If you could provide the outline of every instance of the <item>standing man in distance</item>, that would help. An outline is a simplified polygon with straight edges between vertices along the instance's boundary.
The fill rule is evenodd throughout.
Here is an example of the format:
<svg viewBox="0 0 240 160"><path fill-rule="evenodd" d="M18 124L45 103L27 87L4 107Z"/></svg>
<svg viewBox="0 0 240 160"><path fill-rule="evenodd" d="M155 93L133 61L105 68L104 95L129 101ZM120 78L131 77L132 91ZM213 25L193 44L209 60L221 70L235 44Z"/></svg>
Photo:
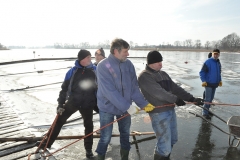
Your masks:
<svg viewBox="0 0 240 160"><path fill-rule="evenodd" d="M145 69L140 74L138 80L140 88L147 101L156 106L162 106L164 107L156 108L148 113L151 118L152 127L156 135L157 141L154 156L154 160L168 160L170 156L173 146L178 140L177 125L176 113L174 108L176 103L177 106L182 106L186 104L183 100L191 102L195 102L195 104L199 105L203 105L203 100L199 98L195 98L189 93L172 81L169 75L165 72L161 70L162 66L162 61L163 59L161 54L157 51L150 51L147 56L147 64Z"/></svg>
<svg viewBox="0 0 240 160"><path fill-rule="evenodd" d="M221 71L221 64L219 58L220 54L220 50L218 49L214 49L212 53L212 57L206 60L203 65L201 71L199 72L200 78L202 82L202 87L205 87L205 97L204 101L210 103L212 103L212 101L214 98L215 92L217 87L220 86L220 87L222 86ZM208 111L203 109L202 111L202 115L207 119L211 119L211 116L210 116ZM208 109L209 111L210 107L210 104L204 104L204 108Z"/></svg>
<svg viewBox="0 0 240 160"><path fill-rule="evenodd" d="M115 115L117 119L126 114L134 114L138 112L138 107L131 105L133 100L141 109L145 109L145 111L150 111L155 108L145 100L139 89L135 69L131 61L126 58L130 55L128 53L130 46L126 41L122 39L114 39L111 44L110 50L111 54L106 58L99 63L97 67L98 88L97 95L97 101L99 109L100 121L100 126L102 127L114 121ZM120 134L120 141L121 147L120 152L122 160L127 160L129 155L130 145L129 139L131 122L131 116L126 116L126 117L118 121L119 130ZM108 145L110 142L112 134L113 124L101 130L101 135L96 151L98 154L98 160L104 160Z"/></svg>
<svg viewBox="0 0 240 160"><path fill-rule="evenodd" d="M47 148L51 147L58 135L62 127L70 116L78 110L80 113L83 119L85 130L85 136L93 132L93 107L96 106L97 101L96 96L96 92L97 88L95 71L96 67L92 64L91 59L91 53L86 50L80 50L78 53L78 60L75 61L75 66L69 70L66 74L64 81L61 87L62 88L59 94L57 112L59 115L48 144ZM91 158L94 156L92 152L93 136L91 135L84 139L84 145L86 152L86 157Z"/></svg>

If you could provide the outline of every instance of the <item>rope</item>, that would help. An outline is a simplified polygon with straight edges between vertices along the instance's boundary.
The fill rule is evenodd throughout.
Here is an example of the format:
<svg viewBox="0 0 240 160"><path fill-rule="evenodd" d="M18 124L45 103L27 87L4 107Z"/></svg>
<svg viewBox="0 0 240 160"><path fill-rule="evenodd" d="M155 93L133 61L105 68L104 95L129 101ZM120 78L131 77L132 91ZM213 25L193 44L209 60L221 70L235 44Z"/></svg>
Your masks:
<svg viewBox="0 0 240 160"><path fill-rule="evenodd" d="M58 70L70 68L72 67L69 67L65 68L60 68L56 69L44 70L35 71L29 72L16 73L10 74L0 75L0 76L4 76L15 75L22 74L33 73L37 72L38 73L44 73L42 72L47 71Z"/></svg>
<svg viewBox="0 0 240 160"><path fill-rule="evenodd" d="M41 146L47 137L47 142L44 147L44 151L43 151L44 153L46 149L48 144L53 131L54 126L55 127L57 120L59 116L59 114L56 115L58 116L56 116L54 121L48 132L44 137L40 143L37 149L34 154L36 154L39 150L41 147ZM32 154L29 154L28 156L28 160L30 160L30 158ZM49 134L50 132L50 136Z"/></svg>
<svg viewBox="0 0 240 160"><path fill-rule="evenodd" d="M83 137L65 146L49 154L44 156L43 154L42 157L46 157L44 158L51 156L56 153L60 151L65 148L66 148L75 143L83 139L84 139L89 136L93 134L94 133L98 132L98 131L103 129L122 119L130 115L131 114L125 114L125 115L121 117L106 125L96 130L91 133L90 133L87 135L86 135ZM176 104L165 104L167 105L157 106L154 108L160 108L168 106L172 106Z"/></svg>
<svg viewBox="0 0 240 160"><path fill-rule="evenodd" d="M63 82L54 82L56 83L42 84L44 85L33 86L29 86L22 88L16 89L4 90L0 90L1 91L9 92L20 91L27 89L35 88L40 87L46 86L49 85L58 84Z"/></svg>
<svg viewBox="0 0 240 160"><path fill-rule="evenodd" d="M233 104L219 103L214 103L208 102L204 102L204 104L216 105L227 106L240 106L240 104ZM194 104L197 102L186 102L186 104Z"/></svg>
<svg viewBox="0 0 240 160"><path fill-rule="evenodd" d="M91 133L90 133L87 135L86 135L83 137L65 146L49 154L45 156L42 156L45 158L51 156L56 153L60 151L65 148L66 148L75 143L83 139L84 139L89 136L93 134L93 133L97 133L96 132L105 128L118 121L130 115L131 114L126 114L121 117L108 124L104 126L99 129L96 130Z"/></svg>
<svg viewBox="0 0 240 160"><path fill-rule="evenodd" d="M122 119L130 115L131 114L126 114L121 117L106 125L96 130L91 133L90 133L87 135L86 135L79 139L63 147L47 155L43 155L41 156L45 158L51 156L56 153L68 147L73 144L74 144L83 139L84 139L89 136L105 128ZM175 103L170 103L172 104L167 104L159 106L154 107L156 108L171 107L175 107ZM56 121L56 120L58 116L57 116L54 121L53 124L50 128L48 132L49 134L50 130L51 132L49 137L51 137L52 132L52 128L54 128ZM215 103L203 102L206 104L210 104L227 105L231 105L233 104L225 104ZM46 134L46 135L41 142L38 148L35 153L38 151L42 143L45 139L45 138L48 134ZM186 104L194 104L197 102L186 102ZM45 147L44 148L44 152L45 152L49 139L48 140ZM30 159L31 154L27 157ZM234 106L240 106L240 105L233 105Z"/></svg>

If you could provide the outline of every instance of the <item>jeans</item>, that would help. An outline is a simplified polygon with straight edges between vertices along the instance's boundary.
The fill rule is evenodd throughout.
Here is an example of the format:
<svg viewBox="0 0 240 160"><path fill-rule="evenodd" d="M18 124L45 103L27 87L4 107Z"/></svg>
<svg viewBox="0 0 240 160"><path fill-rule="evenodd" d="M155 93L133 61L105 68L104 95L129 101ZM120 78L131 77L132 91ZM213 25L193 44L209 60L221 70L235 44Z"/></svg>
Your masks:
<svg viewBox="0 0 240 160"><path fill-rule="evenodd" d="M155 154L158 154L165 157L169 156L172 150L172 146L178 141L178 136L177 127L176 114L174 108L173 110L169 110L164 112L156 113L149 113L150 116L152 121L152 127L156 135L157 141L155 149Z"/></svg>
<svg viewBox="0 0 240 160"><path fill-rule="evenodd" d="M80 113L83 119L85 130L85 135L87 135L93 132L93 110L91 109L80 109L76 107L71 104L66 103L65 107L65 110L62 115L59 115L59 116L56 123L49 141L49 146L51 146L54 142L55 140L58 136L62 127L70 116L78 110L79 110ZM93 141L93 135L90 135L84 139L84 146L86 150L90 150L92 149Z"/></svg>
<svg viewBox="0 0 240 160"><path fill-rule="evenodd" d="M211 103L213 99L215 94L216 88L210 87L205 87L205 95L204 102L210 102ZM202 111L202 115L208 115L209 114L208 111L203 109ZM204 106L203 107L209 110L211 105L209 104L204 104Z"/></svg>
<svg viewBox="0 0 240 160"><path fill-rule="evenodd" d="M126 116L126 117L118 121L118 127L120 134L120 140L121 148L126 150L130 150L130 144L129 140L130 132L131 120L131 116ZM107 150L108 145L110 142L112 134L113 126L113 124L112 124L101 130L100 138L96 151L99 155L105 155ZM121 115L115 115L100 111L99 113L100 119L100 126L101 128L105 126L114 121L114 117L116 116L117 119L121 117Z"/></svg>

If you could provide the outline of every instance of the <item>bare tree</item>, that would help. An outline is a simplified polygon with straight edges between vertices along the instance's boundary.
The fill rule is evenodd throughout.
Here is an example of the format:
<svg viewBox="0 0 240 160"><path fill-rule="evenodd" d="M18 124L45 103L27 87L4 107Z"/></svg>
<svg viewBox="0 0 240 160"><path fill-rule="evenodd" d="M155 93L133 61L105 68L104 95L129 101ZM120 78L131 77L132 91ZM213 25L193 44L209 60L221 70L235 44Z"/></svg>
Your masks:
<svg viewBox="0 0 240 160"><path fill-rule="evenodd" d="M105 48L110 48L110 41L109 40L105 40L104 45Z"/></svg>
<svg viewBox="0 0 240 160"><path fill-rule="evenodd" d="M134 43L135 42L131 41L129 43L132 49L133 47L134 49Z"/></svg>
<svg viewBox="0 0 240 160"><path fill-rule="evenodd" d="M187 39L186 42L187 47L191 48L193 44L193 43L191 39Z"/></svg>
<svg viewBox="0 0 240 160"><path fill-rule="evenodd" d="M238 49L238 48L240 41L240 37L235 33L231 33L233 34L230 34L222 39L222 47L225 49L233 51L237 49Z"/></svg>
<svg viewBox="0 0 240 160"><path fill-rule="evenodd" d="M205 46L206 49L209 49L210 45L210 41L206 41Z"/></svg>
<svg viewBox="0 0 240 160"><path fill-rule="evenodd" d="M180 45L181 47L181 45L180 41L175 41L174 44L174 46L178 48Z"/></svg>
<svg viewBox="0 0 240 160"><path fill-rule="evenodd" d="M182 41L182 45L185 49L186 43L186 41Z"/></svg>
<svg viewBox="0 0 240 160"><path fill-rule="evenodd" d="M217 40L219 41L212 41L212 47L215 48L220 48L221 44L221 40Z"/></svg>
<svg viewBox="0 0 240 160"><path fill-rule="evenodd" d="M197 39L199 40L195 40L195 45L197 49L200 49L201 47L201 40Z"/></svg>

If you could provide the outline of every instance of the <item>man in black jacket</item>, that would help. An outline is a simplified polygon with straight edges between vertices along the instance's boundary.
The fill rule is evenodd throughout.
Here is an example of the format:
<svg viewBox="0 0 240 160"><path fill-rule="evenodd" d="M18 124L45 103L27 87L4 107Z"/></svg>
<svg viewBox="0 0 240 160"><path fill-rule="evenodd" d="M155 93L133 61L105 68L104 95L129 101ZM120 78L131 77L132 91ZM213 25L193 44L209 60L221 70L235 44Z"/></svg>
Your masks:
<svg viewBox="0 0 240 160"><path fill-rule="evenodd" d="M85 130L85 136L94 131L93 130L93 107L97 105L96 92L97 88L95 71L96 67L92 64L91 59L91 53L86 50L80 50L78 54L78 60L75 61L75 66L69 70L66 74L64 81L61 87L62 88L59 94L57 112L59 115L59 117L54 128L47 147L50 148L52 144L53 144L66 120L74 113L78 110L83 118ZM86 152L86 157L89 158L93 157L92 149L93 141L93 136L91 135L84 139L84 145Z"/></svg>

